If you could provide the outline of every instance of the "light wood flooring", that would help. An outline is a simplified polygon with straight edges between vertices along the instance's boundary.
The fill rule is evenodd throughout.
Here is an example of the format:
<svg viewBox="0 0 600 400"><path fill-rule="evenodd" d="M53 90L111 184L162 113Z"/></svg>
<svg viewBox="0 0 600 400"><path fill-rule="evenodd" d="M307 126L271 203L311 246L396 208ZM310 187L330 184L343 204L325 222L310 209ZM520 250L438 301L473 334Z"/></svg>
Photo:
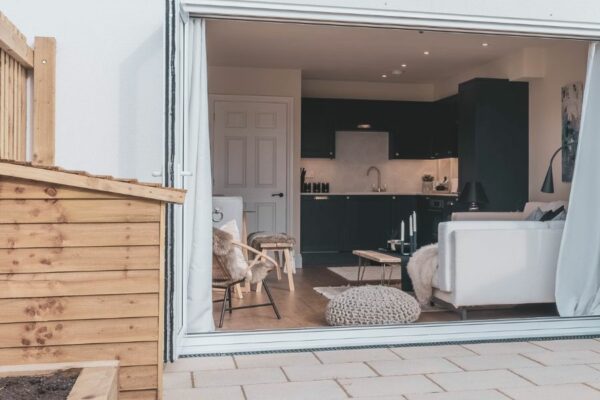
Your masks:
<svg viewBox="0 0 600 400"><path fill-rule="evenodd" d="M264 307L240 310L236 310L231 314L226 314L222 331L263 330L283 329L327 326L324 316L325 308L329 300L315 291L312 287L323 286L339 286L348 285L347 281L323 267L300 268L294 277L296 292L288 292L285 276L281 281L277 281L275 273L271 273L267 279L273 296L278 307L282 318L278 321L271 307ZM529 305L509 308L486 310L470 310L468 320L536 317L557 315L554 305ZM452 311L422 313L418 322L435 322L460 320L459 315ZM263 293L245 293L243 300L233 299L234 306L260 303L268 301L263 289ZM220 315L221 303L215 303L213 307L213 313L216 324ZM215 290L213 294L214 299L222 298L224 292Z"/></svg>

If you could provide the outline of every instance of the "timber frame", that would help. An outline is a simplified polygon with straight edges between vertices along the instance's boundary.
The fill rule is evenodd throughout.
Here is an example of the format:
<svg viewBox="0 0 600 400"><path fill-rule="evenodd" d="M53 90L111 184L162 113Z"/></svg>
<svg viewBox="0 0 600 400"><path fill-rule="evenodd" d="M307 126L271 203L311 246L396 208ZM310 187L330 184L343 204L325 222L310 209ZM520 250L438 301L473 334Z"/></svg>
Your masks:
<svg viewBox="0 0 600 400"><path fill-rule="evenodd" d="M31 150L31 158L34 163L41 165L53 165L55 150L55 85L56 63L56 39L49 37L36 37L34 47L30 47L25 36L0 11L0 158L23 161L27 160L28 146ZM32 78L33 86L32 113L32 126L28 129L27 110L29 102L27 84L28 77ZM30 147L27 143L28 131L31 131L32 142Z"/></svg>
<svg viewBox="0 0 600 400"><path fill-rule="evenodd" d="M397 326L320 328L291 329L275 331L196 333L187 332L185 307L175 310L182 322L182 335L173 339L174 355L193 355L292 350L373 346L437 344L530 339L541 338L600 337L600 317L554 318L528 318L517 320L479 321L467 321L460 323L434 323ZM537 19L528 18L487 16L479 14L449 13L429 11L403 11L399 2L377 2L361 7L355 2L320 3L316 1L297 2L281 0L181 0L179 4L179 17L174 20L179 24L184 38L190 20L196 18L247 20L284 23L302 23L346 26L453 32L462 32L600 41L600 23L543 18ZM167 70L182 80L181 66L187 62L186 48L179 43L173 59L167 60ZM167 94L176 105L174 120L183 119L185 105L179 104L181 96L178 90ZM168 140L174 141L182 128L167 131ZM185 301L183 294L175 292L175 303ZM174 160L166 159L166 166L171 165ZM181 177L174 175L175 180Z"/></svg>

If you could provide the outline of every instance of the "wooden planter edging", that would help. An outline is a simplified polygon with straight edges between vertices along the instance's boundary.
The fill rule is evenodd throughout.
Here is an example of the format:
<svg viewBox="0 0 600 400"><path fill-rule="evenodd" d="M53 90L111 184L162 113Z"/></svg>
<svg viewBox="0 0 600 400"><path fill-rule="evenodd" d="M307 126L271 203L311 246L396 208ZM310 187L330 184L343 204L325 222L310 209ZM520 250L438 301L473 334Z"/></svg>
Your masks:
<svg viewBox="0 0 600 400"><path fill-rule="evenodd" d="M16 365L0 366L0 377L19 376L32 376L50 374L58 371L75 368L82 369L66 400L118 400L118 361L99 361L97 362L55 363L44 364Z"/></svg>

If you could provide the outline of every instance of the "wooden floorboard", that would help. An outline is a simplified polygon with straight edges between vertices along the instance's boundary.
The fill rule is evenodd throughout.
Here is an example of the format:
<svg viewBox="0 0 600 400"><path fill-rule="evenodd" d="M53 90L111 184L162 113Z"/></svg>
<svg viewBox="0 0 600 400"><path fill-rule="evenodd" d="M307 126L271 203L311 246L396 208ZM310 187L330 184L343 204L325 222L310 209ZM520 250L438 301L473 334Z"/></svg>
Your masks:
<svg viewBox="0 0 600 400"><path fill-rule="evenodd" d="M283 329L327 326L324 316L325 309L329 300L315 291L312 287L323 286L337 286L348 285L347 281L323 267L310 267L297 270L294 279L296 286L296 292L288 292L286 279L277 282L275 273L271 273L267 279L281 315L283 319L277 320L271 307L265 307L233 311L232 315L226 314L222 331L260 330ZM485 310L474 310L469 312L469 320L486 319L517 318L547 316L557 316L556 311L553 305L528 305L508 308ZM422 313L418 322L436 322L460 320L459 315L451 311ZM234 299L233 306L261 303L267 301L267 297L264 291L258 294L254 292L244 294L244 299L240 300ZM216 302L213 307L215 322L218 323L221 304ZM223 292L214 290L213 299L221 299Z"/></svg>

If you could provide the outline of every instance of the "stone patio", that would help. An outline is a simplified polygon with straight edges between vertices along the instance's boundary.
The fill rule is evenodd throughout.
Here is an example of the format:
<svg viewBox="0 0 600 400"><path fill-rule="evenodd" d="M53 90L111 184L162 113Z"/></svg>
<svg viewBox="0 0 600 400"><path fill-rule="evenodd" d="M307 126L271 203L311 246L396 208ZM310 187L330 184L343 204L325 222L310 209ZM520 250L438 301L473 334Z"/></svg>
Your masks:
<svg viewBox="0 0 600 400"><path fill-rule="evenodd" d="M244 355L216 357L185 358L166 366L164 376L165 400L211 399L241 400L302 399L318 400L339 399L354 399L453 400L536 400L570 399L575 400L600 399L600 341L596 339L567 340L407 347Z"/></svg>

